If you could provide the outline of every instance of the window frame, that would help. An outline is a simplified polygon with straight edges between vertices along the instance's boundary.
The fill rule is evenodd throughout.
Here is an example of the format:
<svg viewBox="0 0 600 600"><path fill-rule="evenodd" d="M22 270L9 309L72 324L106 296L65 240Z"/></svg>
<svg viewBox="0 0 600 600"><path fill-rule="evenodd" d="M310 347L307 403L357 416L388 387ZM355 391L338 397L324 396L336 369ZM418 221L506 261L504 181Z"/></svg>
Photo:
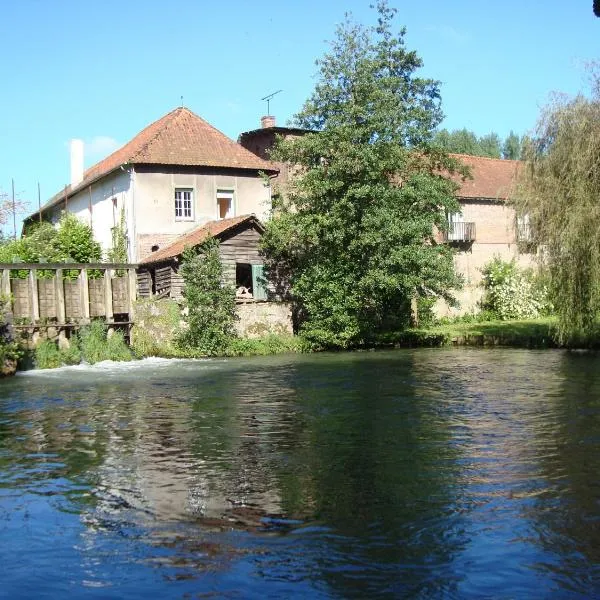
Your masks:
<svg viewBox="0 0 600 600"><path fill-rule="evenodd" d="M194 188L187 186L175 186L173 190L173 203L175 221L195 221L194 192ZM190 198L186 200L184 196L185 192L189 192ZM176 198L178 193L183 194L180 199ZM189 208L189 215L186 215L186 210ZM179 209L181 212L180 216L177 214ZM182 206L178 207L178 202L180 202ZM189 202L189 207L186 206L186 202Z"/></svg>
<svg viewBox="0 0 600 600"><path fill-rule="evenodd" d="M235 190L230 188L220 188L216 190L215 200L216 202L216 219L221 220L235 217L236 213ZM219 201L221 199L227 199L230 201L230 205L228 213L222 218L220 214L220 210Z"/></svg>

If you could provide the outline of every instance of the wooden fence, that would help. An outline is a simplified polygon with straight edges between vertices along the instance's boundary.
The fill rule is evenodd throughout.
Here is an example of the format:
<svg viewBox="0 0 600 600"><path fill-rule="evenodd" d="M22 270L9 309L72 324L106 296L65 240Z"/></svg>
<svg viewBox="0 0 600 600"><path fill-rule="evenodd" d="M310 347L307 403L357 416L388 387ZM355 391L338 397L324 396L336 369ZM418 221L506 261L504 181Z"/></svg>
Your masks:
<svg viewBox="0 0 600 600"><path fill-rule="evenodd" d="M47 326L76 326L87 323L94 317L103 317L107 323L133 324L134 319L134 305L137 295L137 286L136 265L100 263L96 264L38 263L0 263L0 293L11 300L11 312L16 327Z"/></svg>

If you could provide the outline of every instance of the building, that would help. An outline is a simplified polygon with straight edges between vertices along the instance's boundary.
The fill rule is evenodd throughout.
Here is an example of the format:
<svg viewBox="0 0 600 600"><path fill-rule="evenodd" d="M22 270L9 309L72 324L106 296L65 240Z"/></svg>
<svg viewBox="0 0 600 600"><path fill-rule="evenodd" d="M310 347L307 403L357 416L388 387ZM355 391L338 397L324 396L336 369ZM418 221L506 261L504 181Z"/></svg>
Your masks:
<svg viewBox="0 0 600 600"><path fill-rule="evenodd" d="M148 126L122 147L87 170L83 171L83 142L73 139L71 146L71 183L41 207L42 217L53 222L58 220L62 211L69 211L91 225L95 237L106 251L112 246L112 232L124 216L127 232L129 261L136 262L167 245L183 234L207 222L242 215L255 214L261 219L267 218L271 208L271 191L267 175L277 175L277 167L242 147L185 107L179 107ZM40 217L37 211L24 221L31 221Z"/></svg>
<svg viewBox="0 0 600 600"><path fill-rule="evenodd" d="M254 215L246 215L208 222L179 237L175 241L152 253L141 260L138 272L138 286L142 296L156 295L165 296L177 299L182 297L183 280L179 270L182 254L187 247L195 248L211 236L219 241L219 252L223 269L223 283L235 286L237 298L247 300L267 300L267 291L263 276L263 260L259 253L259 243L264 227Z"/></svg>
<svg viewBox="0 0 600 600"><path fill-rule="evenodd" d="M519 165L519 161L454 154L453 156L468 166L471 173L471 179L456 179L458 186L457 197L461 206L461 212L448 215L449 226L448 231L438 242L451 244L456 250L455 265L457 272L464 277L464 288L456 293L460 308L450 308L444 301L438 304L437 311L440 316L449 316L474 311L484 291L480 285L482 277L481 268L496 255L505 260L515 259L522 266L532 266L532 257L528 243L530 235L527 219L518 219L508 200L514 192ZM295 128L276 127L274 117L262 117L262 128L242 133L238 138L241 145L258 156L267 159L278 135L284 138L302 136L307 131ZM281 163L276 163L280 173L274 182L285 187L292 167Z"/></svg>

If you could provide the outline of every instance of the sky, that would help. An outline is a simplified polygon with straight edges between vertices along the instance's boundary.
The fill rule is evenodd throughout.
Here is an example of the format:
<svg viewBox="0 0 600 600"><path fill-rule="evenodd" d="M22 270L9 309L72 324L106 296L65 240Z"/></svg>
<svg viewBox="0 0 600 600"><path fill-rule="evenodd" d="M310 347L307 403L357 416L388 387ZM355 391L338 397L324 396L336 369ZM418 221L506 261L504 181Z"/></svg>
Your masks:
<svg viewBox="0 0 600 600"><path fill-rule="evenodd" d="M260 98L281 89L271 102L271 112L282 126L299 110L314 88L316 71L315 60L324 54L346 12L363 24L374 24L376 15L369 5L374 0L226 0L140 0L91 2L78 0L0 0L0 80L0 192L10 193L12 179L19 198L29 202L30 212L37 210L39 182L42 204L69 181L69 139L78 137L85 141L85 164L90 166L135 136L143 128L182 103L233 139L244 131L257 128L267 105ZM389 1L398 10L396 24L406 27L406 48L417 52L425 64L419 74L440 80L445 119L442 126L451 129L467 128L481 135L494 131L504 138L512 129L521 135L531 129L553 90L574 95L586 85L586 63L600 58L600 19L592 14L592 0L459 0ZM12 223L4 228L12 234Z"/></svg>

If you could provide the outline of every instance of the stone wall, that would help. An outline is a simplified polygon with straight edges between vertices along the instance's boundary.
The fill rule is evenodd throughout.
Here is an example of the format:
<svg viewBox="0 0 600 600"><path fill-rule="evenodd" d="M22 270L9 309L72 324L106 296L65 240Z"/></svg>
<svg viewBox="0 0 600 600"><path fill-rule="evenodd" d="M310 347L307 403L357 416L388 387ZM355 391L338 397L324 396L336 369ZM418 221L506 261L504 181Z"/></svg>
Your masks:
<svg viewBox="0 0 600 600"><path fill-rule="evenodd" d="M260 302L252 301L250 302L237 302L236 309L239 319L236 323L236 327L238 334L242 337L255 338L270 334L287 334L291 335L293 332L291 308L289 304L278 302Z"/></svg>

